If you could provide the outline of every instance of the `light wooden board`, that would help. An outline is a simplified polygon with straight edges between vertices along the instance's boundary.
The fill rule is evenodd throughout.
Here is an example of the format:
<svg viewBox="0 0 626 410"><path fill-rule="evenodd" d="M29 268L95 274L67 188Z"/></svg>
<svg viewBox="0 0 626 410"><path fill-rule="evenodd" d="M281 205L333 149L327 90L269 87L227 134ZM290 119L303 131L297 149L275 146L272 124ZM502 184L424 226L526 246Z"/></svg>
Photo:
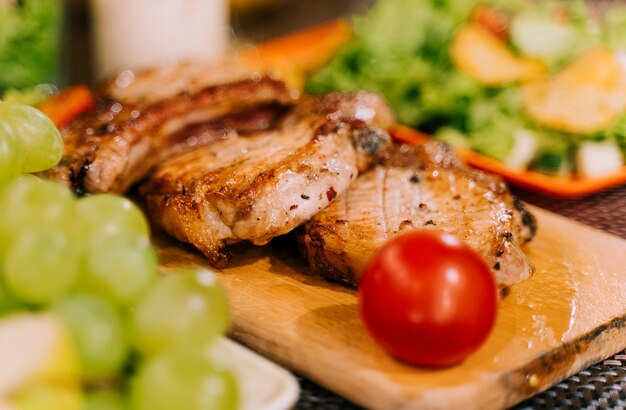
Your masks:
<svg viewBox="0 0 626 410"><path fill-rule="evenodd" d="M570 375L626 347L626 241L536 208L530 208L538 218L539 232L526 251L537 269L532 279L513 287L509 295L501 302L496 327L486 343L461 365L441 370L420 369L399 363L385 354L367 334L359 319L356 292L311 276L301 259L267 248L243 248L236 254L233 266L218 273L219 280L228 292L232 306L233 324L231 334L236 339L278 362L358 404L375 409L453 408L478 409L503 408L512 405ZM200 254L167 239L159 244L164 269L191 264L209 266Z"/></svg>

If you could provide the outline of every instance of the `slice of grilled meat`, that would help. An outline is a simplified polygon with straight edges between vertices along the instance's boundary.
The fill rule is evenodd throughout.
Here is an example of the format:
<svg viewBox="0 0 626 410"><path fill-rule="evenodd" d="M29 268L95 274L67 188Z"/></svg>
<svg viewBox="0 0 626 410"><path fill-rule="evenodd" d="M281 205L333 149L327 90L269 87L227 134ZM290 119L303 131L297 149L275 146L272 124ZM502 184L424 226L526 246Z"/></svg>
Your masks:
<svg viewBox="0 0 626 410"><path fill-rule="evenodd" d="M124 104L143 105L148 105L181 93L194 94L207 87L221 84L234 83L249 78L257 77L261 75L238 57L234 55L216 61L206 62L186 62L152 68L134 72L128 70L122 71L105 84L100 90L102 94Z"/></svg>
<svg viewBox="0 0 626 410"><path fill-rule="evenodd" d="M206 87L193 94L183 93L145 105L122 104L113 100L101 99L93 110L74 121L62 131L65 144L64 155L58 166L44 173L45 177L66 181L78 193L93 192L111 192L122 193L146 174L165 153L184 149L188 144L181 144L181 138L188 134L185 128L208 122L213 124L209 127L216 130L219 123L235 125L248 129L255 126L264 126L272 121L258 121L256 109L260 107L266 110L266 114L275 117L280 111L277 107L289 106L295 102L297 94L282 82L266 77L260 77L227 84ZM195 141L194 147L201 143L208 143L224 137L225 132L217 130ZM255 111L257 116L248 116Z"/></svg>
<svg viewBox="0 0 626 410"><path fill-rule="evenodd" d="M197 124L191 124L167 137L167 143L162 145L156 153L160 162L179 154L210 144L233 135L248 135L273 128L282 115L286 111L286 107L270 104L253 107L248 110L232 113L213 121Z"/></svg>
<svg viewBox="0 0 626 410"><path fill-rule="evenodd" d="M387 240L404 232L425 229L438 229L458 236L481 254L492 269L499 288L506 287L528 278L532 272L532 267L520 247L533 237L535 230L534 218L509 192L506 185L500 178L463 165L448 147L437 142L430 142L420 146L398 145L385 163L361 175L346 193L340 196L327 208L313 217L300 232L298 237L301 247L306 254L313 271L329 279L345 283L356 287L361 274L372 255Z"/></svg>
<svg viewBox="0 0 626 410"><path fill-rule="evenodd" d="M391 145L390 137L385 130L393 120L391 112L382 99L376 95L362 92L355 94L336 93L317 97L307 97L286 115L275 130L245 137L233 136L222 141L173 158L161 164L140 189L140 193L145 199L149 214L164 230L181 241L190 243L206 255L215 267L224 267L229 258L225 245L245 240L261 246L274 237L287 233L327 206L335 197L345 191L361 170L365 169L385 153Z"/></svg>

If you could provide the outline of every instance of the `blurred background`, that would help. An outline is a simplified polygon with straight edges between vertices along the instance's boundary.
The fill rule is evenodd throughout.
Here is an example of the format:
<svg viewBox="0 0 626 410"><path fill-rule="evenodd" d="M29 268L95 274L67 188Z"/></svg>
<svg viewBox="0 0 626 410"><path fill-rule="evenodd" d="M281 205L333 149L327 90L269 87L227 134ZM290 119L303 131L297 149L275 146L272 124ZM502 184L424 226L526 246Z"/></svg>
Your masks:
<svg viewBox="0 0 626 410"><path fill-rule="evenodd" d="M324 21L362 11L372 4L374 0L231 0L229 9L230 35L234 43L258 42L305 27L320 23ZM66 0L66 8L63 39L63 56L61 60L62 84L85 83L94 85L93 54L90 26L93 17L87 0Z"/></svg>

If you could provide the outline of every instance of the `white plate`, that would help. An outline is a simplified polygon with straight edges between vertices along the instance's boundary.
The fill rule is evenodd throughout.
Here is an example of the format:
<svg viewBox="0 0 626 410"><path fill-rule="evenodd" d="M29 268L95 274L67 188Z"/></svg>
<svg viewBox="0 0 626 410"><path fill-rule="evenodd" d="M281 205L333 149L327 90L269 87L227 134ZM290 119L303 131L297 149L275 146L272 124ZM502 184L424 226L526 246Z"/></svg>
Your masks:
<svg viewBox="0 0 626 410"><path fill-rule="evenodd" d="M292 408L299 396L299 384L292 374L249 349L229 339L223 338L216 342L213 348L214 358L232 370L238 379L241 393L241 410L286 410Z"/></svg>

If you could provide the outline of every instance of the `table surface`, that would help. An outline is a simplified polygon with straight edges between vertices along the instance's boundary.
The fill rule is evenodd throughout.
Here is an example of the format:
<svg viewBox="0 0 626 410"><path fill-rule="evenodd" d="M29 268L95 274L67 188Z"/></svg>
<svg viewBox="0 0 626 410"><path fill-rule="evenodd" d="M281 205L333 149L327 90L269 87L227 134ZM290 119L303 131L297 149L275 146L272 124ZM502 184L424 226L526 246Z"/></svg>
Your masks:
<svg viewBox="0 0 626 410"><path fill-rule="evenodd" d="M583 371L557 384L548 390L518 405L517 409L571 408L602 409L608 408L626 409L626 350ZM362 10L371 4L373 0L276 0L276 6L255 11L235 12L231 18L234 36L248 41L261 41L311 25ZM626 239L626 185L584 198L571 200L556 199L513 187L514 193L521 199L527 202L621 237ZM69 1L68 18L72 34L65 37L70 46L65 49L70 51L65 59L66 83L90 82L88 17L80 1ZM312 382L300 377L301 394L296 409L355 409L359 408Z"/></svg>

